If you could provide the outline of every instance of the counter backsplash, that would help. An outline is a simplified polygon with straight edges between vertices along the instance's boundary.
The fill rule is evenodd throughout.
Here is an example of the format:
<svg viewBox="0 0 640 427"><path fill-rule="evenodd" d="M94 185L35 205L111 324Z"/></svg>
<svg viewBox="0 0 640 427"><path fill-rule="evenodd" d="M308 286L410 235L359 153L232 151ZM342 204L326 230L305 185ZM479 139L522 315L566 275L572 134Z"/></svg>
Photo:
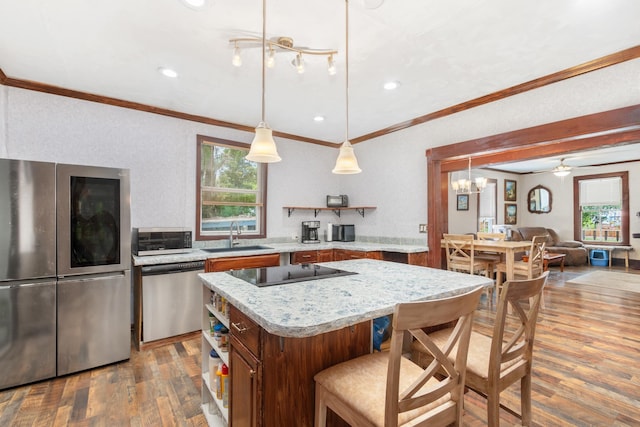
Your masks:
<svg viewBox="0 0 640 427"><path fill-rule="evenodd" d="M358 235L355 242L368 243L374 243L389 245L396 245L427 246L427 238L426 236L418 238L398 238L390 237L368 236L362 236ZM292 243L299 243L298 241L294 241L289 237L271 237L273 238L257 239L241 239L240 241L242 246L255 245L265 245L279 243L291 244ZM221 239L223 240L209 241L193 241L193 249L228 247L228 239ZM323 238L320 242L324 242Z"/></svg>

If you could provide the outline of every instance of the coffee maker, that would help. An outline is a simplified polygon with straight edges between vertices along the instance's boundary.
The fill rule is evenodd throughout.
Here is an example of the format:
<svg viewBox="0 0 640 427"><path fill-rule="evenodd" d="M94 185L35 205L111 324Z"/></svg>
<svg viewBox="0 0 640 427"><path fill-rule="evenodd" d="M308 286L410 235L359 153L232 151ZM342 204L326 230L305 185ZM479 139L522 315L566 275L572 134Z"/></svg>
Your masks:
<svg viewBox="0 0 640 427"><path fill-rule="evenodd" d="M320 221L302 221L301 243L320 243L319 235Z"/></svg>

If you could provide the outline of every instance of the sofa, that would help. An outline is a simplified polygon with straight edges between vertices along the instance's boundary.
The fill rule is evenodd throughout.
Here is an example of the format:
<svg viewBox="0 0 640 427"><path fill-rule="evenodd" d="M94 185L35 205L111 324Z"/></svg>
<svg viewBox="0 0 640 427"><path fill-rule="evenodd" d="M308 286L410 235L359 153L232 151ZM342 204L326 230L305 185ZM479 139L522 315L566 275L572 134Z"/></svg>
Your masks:
<svg viewBox="0 0 640 427"><path fill-rule="evenodd" d="M560 253L565 255L564 265L577 266L586 265L588 262L588 251L581 242L571 240L569 241L562 241L553 229L541 227L521 227L517 228L513 227L511 230L511 240L516 241L530 241L534 236L541 235L545 235L547 239L545 249L550 253Z"/></svg>

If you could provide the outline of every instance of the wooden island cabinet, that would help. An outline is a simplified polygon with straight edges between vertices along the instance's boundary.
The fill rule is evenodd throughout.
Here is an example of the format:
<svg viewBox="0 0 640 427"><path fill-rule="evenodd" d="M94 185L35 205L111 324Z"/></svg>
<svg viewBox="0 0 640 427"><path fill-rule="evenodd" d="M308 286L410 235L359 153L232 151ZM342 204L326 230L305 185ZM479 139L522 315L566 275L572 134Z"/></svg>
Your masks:
<svg viewBox="0 0 640 427"><path fill-rule="evenodd" d="M289 426L313 426L314 400L315 385L313 377L316 373L330 366L370 352L371 344L371 325L368 321L334 331L315 336L301 338L281 337L268 333L235 307L230 306L230 356L231 366L230 425L235 427L256 426L270 427ZM334 414L329 425L338 426L346 425Z"/></svg>

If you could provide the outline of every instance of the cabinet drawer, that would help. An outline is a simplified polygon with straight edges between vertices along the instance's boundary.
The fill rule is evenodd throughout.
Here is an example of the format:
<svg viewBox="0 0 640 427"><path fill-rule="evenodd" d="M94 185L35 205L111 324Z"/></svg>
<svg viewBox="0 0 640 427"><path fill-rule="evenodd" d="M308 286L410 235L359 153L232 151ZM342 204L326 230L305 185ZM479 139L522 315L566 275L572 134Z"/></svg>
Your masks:
<svg viewBox="0 0 640 427"><path fill-rule="evenodd" d="M333 251L332 249L328 250L320 250L318 251L317 262L329 262L334 260L334 256Z"/></svg>
<svg viewBox="0 0 640 427"><path fill-rule="evenodd" d="M280 256L277 252L272 254L244 256L217 258L211 258L206 261L205 268L205 272L216 272L247 268L257 268L274 266L278 266L280 262Z"/></svg>
<svg viewBox="0 0 640 427"><path fill-rule="evenodd" d="M367 251L369 252L362 251L350 250L338 249L334 249L334 255L335 261L347 260L354 259L382 259L382 253L379 251Z"/></svg>
<svg viewBox="0 0 640 427"><path fill-rule="evenodd" d="M235 337L253 353L256 357L260 358L260 341L261 327L243 313L233 306L230 306L230 334Z"/></svg>
<svg viewBox="0 0 640 427"><path fill-rule="evenodd" d="M314 263L318 262L318 251L314 250L310 251L303 251L295 252L291 254L291 263L294 264L310 263Z"/></svg>

